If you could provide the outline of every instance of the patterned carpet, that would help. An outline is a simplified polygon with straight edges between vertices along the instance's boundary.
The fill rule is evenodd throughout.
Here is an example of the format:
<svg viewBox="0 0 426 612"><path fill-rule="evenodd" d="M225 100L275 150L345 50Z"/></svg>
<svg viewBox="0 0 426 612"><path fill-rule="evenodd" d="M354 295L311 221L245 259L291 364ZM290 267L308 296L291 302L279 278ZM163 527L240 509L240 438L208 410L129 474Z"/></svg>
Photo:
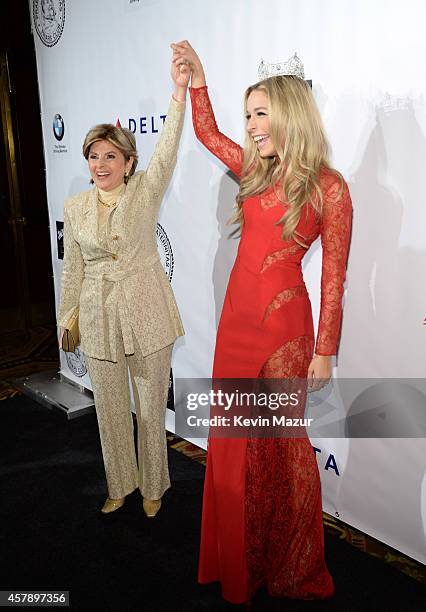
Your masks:
<svg viewBox="0 0 426 612"><path fill-rule="evenodd" d="M50 369L59 368L59 360L56 335L56 328L52 326L35 327L27 336L12 333L0 335L0 401L20 393L13 385L13 379ZM325 529L330 533L369 554L382 560L422 583L426 585L426 568L421 564L329 515L324 513L323 517ZM198 447L169 433L167 442L171 447L200 463L206 465L206 452Z"/></svg>

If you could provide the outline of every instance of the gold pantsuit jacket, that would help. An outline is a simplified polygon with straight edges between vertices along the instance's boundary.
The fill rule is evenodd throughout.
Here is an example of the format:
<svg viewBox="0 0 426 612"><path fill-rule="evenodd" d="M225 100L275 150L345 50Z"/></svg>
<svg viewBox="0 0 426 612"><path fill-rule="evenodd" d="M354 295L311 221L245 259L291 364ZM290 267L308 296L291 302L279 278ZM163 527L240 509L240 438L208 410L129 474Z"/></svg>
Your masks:
<svg viewBox="0 0 426 612"><path fill-rule="evenodd" d="M123 193L109 214L106 233L98 233L97 188L80 193L66 200L64 208L64 262L58 324L64 328L76 306L80 306L80 319L81 348L89 357L116 362L116 326L120 324L126 355L134 352L134 338L138 342L144 356L151 354L174 342L184 331L172 290L159 258L156 237L156 223L161 201L175 167L178 146L183 124L185 104L177 102L172 98L162 132L147 170L135 173L129 180Z"/></svg>

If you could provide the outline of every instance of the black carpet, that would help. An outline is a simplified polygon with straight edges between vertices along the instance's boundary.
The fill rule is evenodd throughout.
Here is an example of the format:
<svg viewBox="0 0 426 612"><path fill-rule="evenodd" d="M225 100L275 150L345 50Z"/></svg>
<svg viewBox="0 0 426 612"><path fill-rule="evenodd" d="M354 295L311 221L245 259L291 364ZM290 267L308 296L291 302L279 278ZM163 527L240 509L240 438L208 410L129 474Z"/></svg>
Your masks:
<svg viewBox="0 0 426 612"><path fill-rule="evenodd" d="M63 415L39 405L23 395L0 402L0 590L70 590L71 609L151 611L177 610L194 611L238 610L242 607L223 602L218 584L203 586L197 584L196 577L204 467L171 448L169 455L172 488L165 494L163 507L155 519L147 519L143 513L141 495L134 491L122 509L110 515L101 515L100 509L106 497L105 481L95 415L90 415L68 422ZM262 590L256 597L251 610L322 610L326 611L395 610L425 610L425 591L422 585L380 561L331 536L326 536L327 562L336 584L336 596L329 601L296 601L271 599Z"/></svg>

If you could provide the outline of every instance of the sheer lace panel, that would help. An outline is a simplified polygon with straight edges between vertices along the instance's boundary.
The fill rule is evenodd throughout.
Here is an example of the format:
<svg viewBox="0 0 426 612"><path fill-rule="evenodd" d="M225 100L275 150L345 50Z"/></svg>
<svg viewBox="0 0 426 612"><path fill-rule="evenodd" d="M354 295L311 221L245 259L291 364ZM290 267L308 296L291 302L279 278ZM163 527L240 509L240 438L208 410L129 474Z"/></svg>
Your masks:
<svg viewBox="0 0 426 612"><path fill-rule="evenodd" d="M283 199L282 190L279 186L275 185L275 187L268 190L260 196L260 202L261 206L265 211L279 204L283 207L283 215L284 213L284 204L281 200Z"/></svg>
<svg viewBox="0 0 426 612"><path fill-rule="evenodd" d="M293 244L278 251L276 251L266 257L263 264L261 271L262 273L266 271L270 266L279 261L285 260L288 257L292 256L300 250L305 250L298 244Z"/></svg>
<svg viewBox="0 0 426 612"><path fill-rule="evenodd" d="M323 251L322 262L321 291L321 306L316 350L316 354L331 355L336 353L341 320L343 288L346 272L346 267L351 229L352 213L351 197L347 186L344 182L342 189L339 180L336 176L327 176L325 180L324 197L320 231Z"/></svg>
<svg viewBox="0 0 426 612"><path fill-rule="evenodd" d="M207 86L199 88L191 88L190 91L192 106L192 117L194 129L197 137L207 149L217 157L236 175L240 177L243 158L243 149L219 131L209 97Z"/></svg>
<svg viewBox="0 0 426 612"><path fill-rule="evenodd" d="M303 286L296 286L298 287L288 288L277 294L266 310L263 320L264 321L270 316L273 311L279 308L284 304L296 298L307 296L307 289Z"/></svg>
<svg viewBox="0 0 426 612"><path fill-rule="evenodd" d="M286 204L284 204L285 198L283 190L280 185L275 185L273 189L272 188L268 190L260 196L260 203L263 210L267 210L281 204L283 216L287 208ZM295 230L293 237L296 242L305 249L309 248L309 244L307 244L307 240L299 231ZM302 210L302 216L304 213Z"/></svg>
<svg viewBox="0 0 426 612"><path fill-rule="evenodd" d="M306 378L308 368L313 356L313 340L312 336L300 336L289 341L283 345L272 354L262 368L260 375L261 378L289 378L293 377Z"/></svg>
<svg viewBox="0 0 426 612"><path fill-rule="evenodd" d="M245 527L247 554L248 596L252 596L261 585L265 584L269 593L274 596L309 599L331 596L334 589L332 580L324 561L323 529L320 480L315 456L309 438L261 438L249 437L247 441L246 458L246 472ZM288 341L268 358L259 376L266 378L306 378L308 368L313 352L313 336L302 336Z"/></svg>
<svg viewBox="0 0 426 612"><path fill-rule="evenodd" d="M304 599L324 598L333 594L333 583L324 560L321 490L318 468L312 447L308 438L274 438L270 439L248 438L246 453L246 477L245 522L248 595L252 596L261 585L265 584L270 595L274 596Z"/></svg>

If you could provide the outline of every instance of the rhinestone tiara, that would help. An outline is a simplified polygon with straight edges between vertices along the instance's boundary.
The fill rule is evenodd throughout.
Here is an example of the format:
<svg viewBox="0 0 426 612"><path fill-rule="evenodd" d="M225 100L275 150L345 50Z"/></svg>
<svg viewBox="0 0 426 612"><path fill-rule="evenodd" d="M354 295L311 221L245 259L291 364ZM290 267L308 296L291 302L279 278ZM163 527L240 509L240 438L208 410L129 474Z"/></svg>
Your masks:
<svg viewBox="0 0 426 612"><path fill-rule="evenodd" d="M303 79L305 78L304 71L304 67L302 62L295 51L293 56L286 61L269 64L265 63L262 59L258 69L258 75L260 80L263 80L269 77L283 75L284 76L292 75Z"/></svg>

